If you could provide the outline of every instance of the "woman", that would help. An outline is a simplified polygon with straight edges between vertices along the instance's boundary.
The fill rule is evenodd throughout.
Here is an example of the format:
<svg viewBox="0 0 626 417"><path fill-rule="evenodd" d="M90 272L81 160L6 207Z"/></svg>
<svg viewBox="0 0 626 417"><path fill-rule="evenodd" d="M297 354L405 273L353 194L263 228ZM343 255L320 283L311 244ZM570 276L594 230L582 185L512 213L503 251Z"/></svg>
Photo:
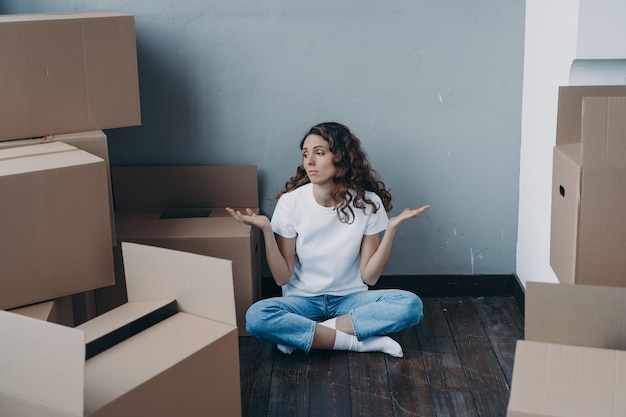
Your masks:
<svg viewBox="0 0 626 417"><path fill-rule="evenodd" d="M391 195L370 165L359 139L344 125L329 121L312 127L300 142L303 162L278 196L278 201L271 220L248 209L245 214L228 208L229 212L237 221L260 228L263 233L268 265L276 284L282 287L283 296L258 301L249 308L246 317L248 334L275 343L282 352L290 353L297 348L307 352L312 348L357 351L380 351L395 357L403 357L402 347L387 335L417 324L422 319L422 302L414 293L400 290L367 290L376 283L389 259L395 234L402 223L423 213L429 206L413 210L407 209L397 216L388 219L386 212L391 210Z"/></svg>

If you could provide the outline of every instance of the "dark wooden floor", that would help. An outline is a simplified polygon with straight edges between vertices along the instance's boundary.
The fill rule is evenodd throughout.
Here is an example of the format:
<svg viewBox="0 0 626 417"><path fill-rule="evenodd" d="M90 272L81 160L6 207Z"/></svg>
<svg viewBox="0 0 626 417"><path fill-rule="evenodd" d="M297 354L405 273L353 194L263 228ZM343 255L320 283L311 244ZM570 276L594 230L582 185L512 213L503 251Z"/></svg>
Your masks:
<svg viewBox="0 0 626 417"><path fill-rule="evenodd" d="M360 353L329 351L311 351L308 355L298 350L291 355L281 354L275 346L247 337L240 337L240 352L243 417L334 417L392 417L422 416L427 417L462 416L505 417L509 395L516 340L523 338L523 315L513 297L505 296L483 297L454 297L424 298L424 320L414 328L392 335L403 346L404 358L398 359L379 353Z"/></svg>

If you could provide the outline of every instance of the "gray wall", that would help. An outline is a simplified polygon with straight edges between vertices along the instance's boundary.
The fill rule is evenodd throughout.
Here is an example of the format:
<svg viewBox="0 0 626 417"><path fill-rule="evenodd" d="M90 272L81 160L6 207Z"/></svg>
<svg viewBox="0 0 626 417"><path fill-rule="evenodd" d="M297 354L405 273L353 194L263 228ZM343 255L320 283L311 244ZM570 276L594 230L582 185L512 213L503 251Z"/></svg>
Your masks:
<svg viewBox="0 0 626 417"><path fill-rule="evenodd" d="M312 123L333 120L347 124L362 140L372 162L394 195L394 215L404 208L432 204L431 210L415 221L405 224L397 238L386 274L515 274L525 3L520 0L403 0L388 2L372 0L267 1L167 0L135 1L3 0L2 13L22 13L112 9L136 15L143 126L108 131L112 164L250 164L259 166L261 207L266 214L274 211L271 199L299 164L299 140Z"/></svg>

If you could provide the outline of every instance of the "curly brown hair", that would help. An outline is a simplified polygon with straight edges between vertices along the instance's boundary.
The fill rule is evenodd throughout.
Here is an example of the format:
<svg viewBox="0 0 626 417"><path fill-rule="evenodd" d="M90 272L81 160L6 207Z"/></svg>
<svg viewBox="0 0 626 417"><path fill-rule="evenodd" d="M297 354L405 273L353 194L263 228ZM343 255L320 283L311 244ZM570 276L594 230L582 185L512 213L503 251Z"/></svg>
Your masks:
<svg viewBox="0 0 626 417"><path fill-rule="evenodd" d="M379 177L378 173L370 166L366 152L362 149L360 140L346 126L336 122L324 122L311 127L300 142L300 149L302 149L305 139L310 135L318 135L328 142L336 170L333 180L334 188L332 195L333 200L337 202L337 214L342 222L352 223L354 215L351 204L365 212L367 204L371 205L374 212L378 211L379 207L364 195L366 191L374 192L381 198L384 208L388 212L392 209L391 194ZM303 165L299 165L295 175L286 182L284 189L277 194L276 199L288 192L298 188L310 182Z"/></svg>

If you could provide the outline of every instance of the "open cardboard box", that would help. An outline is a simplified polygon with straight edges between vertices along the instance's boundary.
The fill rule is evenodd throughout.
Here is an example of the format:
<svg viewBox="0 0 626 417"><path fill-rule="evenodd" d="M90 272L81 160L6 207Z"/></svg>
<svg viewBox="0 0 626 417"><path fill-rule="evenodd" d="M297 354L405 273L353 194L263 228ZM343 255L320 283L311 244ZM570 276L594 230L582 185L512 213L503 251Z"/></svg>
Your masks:
<svg viewBox="0 0 626 417"><path fill-rule="evenodd" d="M0 141L137 125L141 123L134 15L114 12L84 12L16 15L0 15L0 49L2 56L0 63Z"/></svg>
<svg viewBox="0 0 626 417"><path fill-rule="evenodd" d="M114 284L113 258L107 168L103 159L64 143L55 142L0 150L0 231L0 263L3 269L0 279L0 310L27 305Z"/></svg>
<svg viewBox="0 0 626 417"><path fill-rule="evenodd" d="M553 284L528 282L526 288L525 325L525 340L517 342L510 399L506 417L610 417L626 415L626 308L626 288L564 284Z"/></svg>
<svg viewBox="0 0 626 417"><path fill-rule="evenodd" d="M218 416L241 416L238 345L234 304L231 261L130 243L122 243L122 249L125 263L129 302L76 328L71 328L0 310L0 328L3 338L0 348L0 416L115 416Z"/></svg>
<svg viewBox="0 0 626 417"><path fill-rule="evenodd" d="M626 286L626 258L623 253L626 243L626 170L626 86L600 86L596 87L560 87L556 142L553 157L551 241L550 262L560 282L593 285Z"/></svg>
<svg viewBox="0 0 626 417"><path fill-rule="evenodd" d="M261 298L260 265L260 233L258 229L237 222L225 211L225 207L242 208L248 207L258 211L258 187L256 166L163 166L159 167L112 167L112 175L115 205L116 232L118 240L162 247L232 260L237 319L240 334L245 335L245 314L250 305ZM111 301L119 302L123 298L120 294L124 287L122 271L118 268L116 287L96 290L96 303L99 312L114 306Z"/></svg>

